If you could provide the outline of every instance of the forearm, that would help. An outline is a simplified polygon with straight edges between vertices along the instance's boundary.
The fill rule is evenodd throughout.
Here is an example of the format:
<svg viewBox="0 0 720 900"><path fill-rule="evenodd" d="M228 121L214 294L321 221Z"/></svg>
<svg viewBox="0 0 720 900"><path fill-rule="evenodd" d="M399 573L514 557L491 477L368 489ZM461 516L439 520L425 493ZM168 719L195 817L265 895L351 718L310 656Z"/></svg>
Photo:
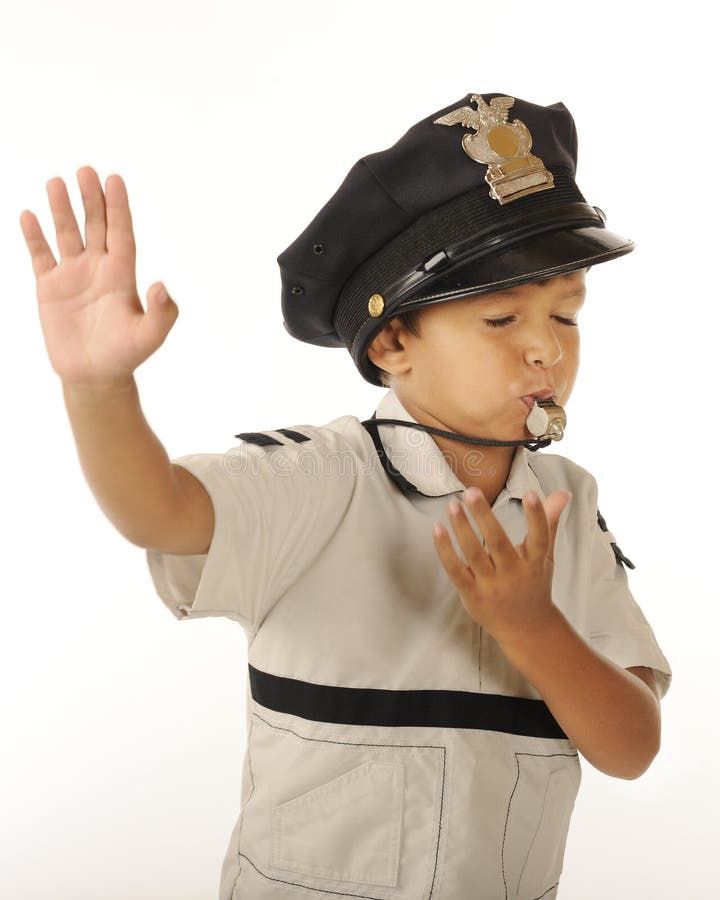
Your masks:
<svg viewBox="0 0 720 900"><path fill-rule="evenodd" d="M574 629L560 611L556 610L549 626L531 640L518 641L502 647L507 656L541 695L555 718L573 743L590 763L607 774L626 779L636 778L646 770L659 750L661 725L659 702L648 687L640 679L592 649Z"/></svg>
<svg viewBox="0 0 720 900"><path fill-rule="evenodd" d="M111 522L128 540L140 546L148 546L158 542L156 536L172 518L180 493L167 452L150 428L142 412L136 383L132 377L127 381L110 387L94 388L63 384L63 394L83 473L100 507Z"/></svg>

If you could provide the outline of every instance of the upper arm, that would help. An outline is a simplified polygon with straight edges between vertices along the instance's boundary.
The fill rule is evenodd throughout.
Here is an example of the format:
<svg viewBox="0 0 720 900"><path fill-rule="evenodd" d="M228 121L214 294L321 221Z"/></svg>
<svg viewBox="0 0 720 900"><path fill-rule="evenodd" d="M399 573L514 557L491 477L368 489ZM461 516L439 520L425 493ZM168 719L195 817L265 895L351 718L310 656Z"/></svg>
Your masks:
<svg viewBox="0 0 720 900"><path fill-rule="evenodd" d="M204 554L208 552L214 532L215 519L213 503L209 494L202 482L183 466L171 463L172 473L178 487L178 504L172 512L163 538L154 540L154 546L146 548L170 554L181 555Z"/></svg>
<svg viewBox="0 0 720 900"><path fill-rule="evenodd" d="M250 635L257 631L276 602L321 554L341 524L354 495L359 466L347 464L347 455L336 453L336 444L324 440L297 442L292 439L286 444L254 445L246 441L228 452L189 454L172 460L174 495L166 518L179 521L173 530L165 523L147 547L147 558L158 594L178 618L223 615L239 621Z"/></svg>

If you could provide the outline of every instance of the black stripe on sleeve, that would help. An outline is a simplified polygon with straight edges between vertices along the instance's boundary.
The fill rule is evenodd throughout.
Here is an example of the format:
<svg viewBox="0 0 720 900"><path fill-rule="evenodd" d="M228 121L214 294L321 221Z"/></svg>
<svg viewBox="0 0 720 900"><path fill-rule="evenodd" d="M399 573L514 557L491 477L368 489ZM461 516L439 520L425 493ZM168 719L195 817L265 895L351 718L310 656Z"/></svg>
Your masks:
<svg viewBox="0 0 720 900"><path fill-rule="evenodd" d="M617 563L626 565L633 570L635 566L630 559L625 556L619 547L616 542L612 541L610 545L615 555ZM598 508L597 513L597 520L600 527L603 532L608 532L608 527L604 518Z"/></svg>
<svg viewBox="0 0 720 900"><path fill-rule="evenodd" d="M296 442L302 442L310 440L310 437L293 430L282 428L276 430Z"/></svg>
<svg viewBox="0 0 720 900"><path fill-rule="evenodd" d="M262 432L249 432L234 435L235 437L245 441L251 443L261 446L274 445L282 446L282 442Z"/></svg>

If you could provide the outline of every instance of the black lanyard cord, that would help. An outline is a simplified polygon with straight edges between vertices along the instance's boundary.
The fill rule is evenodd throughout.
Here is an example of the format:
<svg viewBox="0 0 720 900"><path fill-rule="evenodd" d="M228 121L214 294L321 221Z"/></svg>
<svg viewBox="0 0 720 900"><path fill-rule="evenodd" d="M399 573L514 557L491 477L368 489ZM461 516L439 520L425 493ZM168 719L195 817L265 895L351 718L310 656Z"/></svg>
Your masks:
<svg viewBox="0 0 720 900"><path fill-rule="evenodd" d="M522 439L510 441L504 441L492 439L484 439L458 434L428 426L419 423L395 419L377 419L373 413L373 417L360 423L367 428L386 424L404 426L414 428L449 439L487 446L524 446L532 452L552 444L552 440L548 438L541 440L536 438L530 439Z"/></svg>

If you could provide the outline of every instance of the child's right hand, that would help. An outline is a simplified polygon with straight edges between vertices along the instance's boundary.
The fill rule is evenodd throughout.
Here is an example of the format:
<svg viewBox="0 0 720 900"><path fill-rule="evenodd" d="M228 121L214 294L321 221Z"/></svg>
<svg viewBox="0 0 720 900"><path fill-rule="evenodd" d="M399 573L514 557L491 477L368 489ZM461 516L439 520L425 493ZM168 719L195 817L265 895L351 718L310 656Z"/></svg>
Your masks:
<svg viewBox="0 0 720 900"><path fill-rule="evenodd" d="M20 224L31 258L36 278L40 320L51 365L65 384L100 387L127 382L136 368L162 344L178 316L178 308L172 300L160 301L165 292L162 282L153 283L147 293L147 313L143 308L136 288L135 269L135 245L127 193L122 178L116 174L108 176L104 194L97 174L90 166L79 168L77 176L85 211L85 247L63 180L58 177L47 182L47 191L56 231L60 261L58 265L34 214L26 209L21 213Z"/></svg>

